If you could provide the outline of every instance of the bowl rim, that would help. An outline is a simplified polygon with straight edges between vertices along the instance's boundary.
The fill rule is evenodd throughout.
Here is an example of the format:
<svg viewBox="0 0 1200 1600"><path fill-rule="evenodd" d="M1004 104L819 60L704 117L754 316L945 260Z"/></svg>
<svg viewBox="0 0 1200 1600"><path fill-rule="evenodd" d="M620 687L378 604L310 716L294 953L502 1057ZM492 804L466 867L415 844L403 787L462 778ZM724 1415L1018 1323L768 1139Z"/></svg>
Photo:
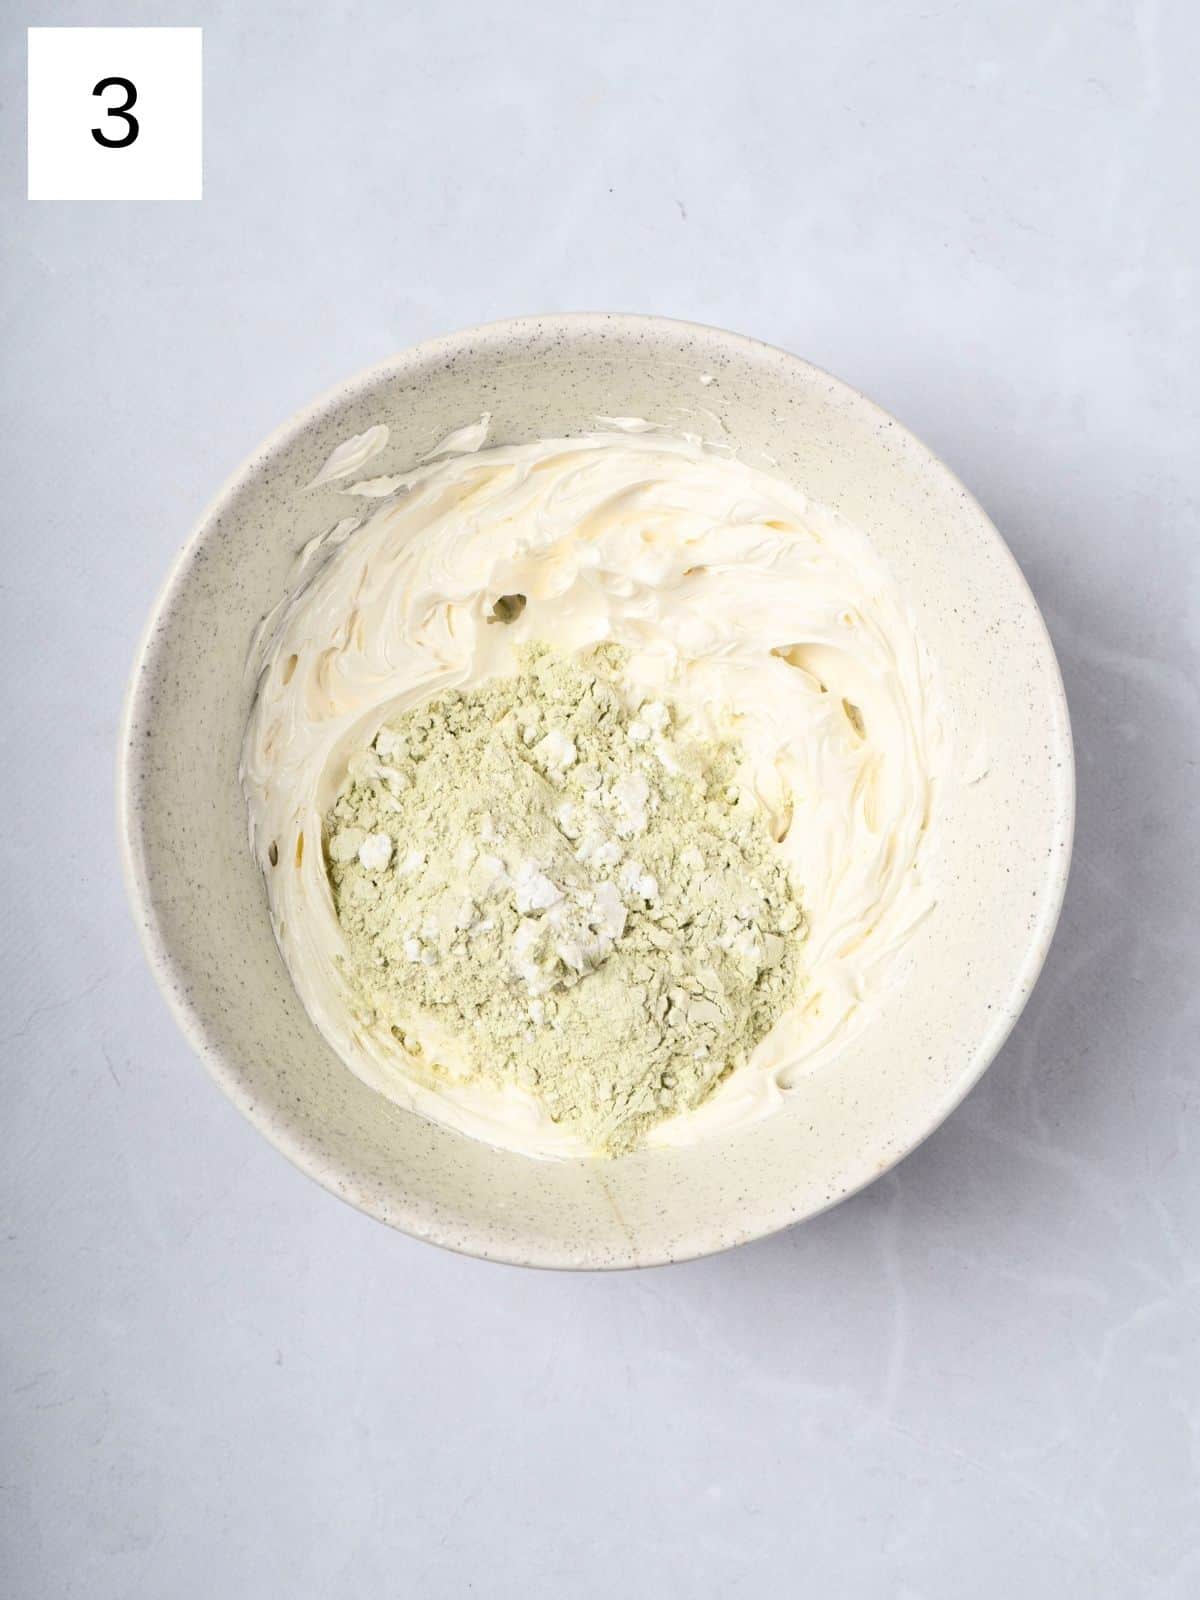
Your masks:
<svg viewBox="0 0 1200 1600"><path fill-rule="evenodd" d="M621 1270L686 1262L752 1242L817 1216L863 1190L907 1158L937 1130L977 1084L1008 1039L1043 968L1060 916L1070 871L1076 812L1076 768L1068 702L1050 632L1026 577L1001 534L973 494L937 454L891 414L852 385L802 357L755 338L710 325L645 313L576 311L498 319L420 341L333 384L271 431L223 482L199 514L159 588L138 641L123 698L116 753L116 821L125 893L148 965L177 1026L218 1087L260 1134L304 1174L356 1209L412 1237L471 1257L510 1265L563 1270ZM631 1242L627 1252L580 1250L569 1258L560 1251L465 1239L453 1227L425 1215L421 1205L380 1204L376 1195L355 1188L344 1172L282 1120L258 1105L200 1011L189 999L184 974L159 927L140 835L138 779L131 759L139 730L151 722L149 665L154 643L218 515L265 463L325 412L391 375L403 373L478 343L503 344L534 336L566 338L603 329L684 335L802 369L847 402L892 429L929 462L965 502L1014 580L1029 624L1043 644L1051 691L1061 712L1061 747L1052 751L1060 766L1056 848L1048 853L1037 921L1029 929L1006 996L968 1054L949 1089L915 1133L907 1129L884 1165L855 1177L817 1207L784 1202L740 1228L734 1214L714 1220L680 1251L644 1250Z"/></svg>

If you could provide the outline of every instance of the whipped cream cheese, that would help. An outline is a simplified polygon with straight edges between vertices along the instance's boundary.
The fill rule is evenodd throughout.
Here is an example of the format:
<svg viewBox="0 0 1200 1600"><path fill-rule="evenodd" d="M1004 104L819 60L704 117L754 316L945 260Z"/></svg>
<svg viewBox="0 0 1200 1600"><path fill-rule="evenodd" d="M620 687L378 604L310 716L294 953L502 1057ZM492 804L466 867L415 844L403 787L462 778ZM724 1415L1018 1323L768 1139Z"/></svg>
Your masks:
<svg viewBox="0 0 1200 1600"><path fill-rule="evenodd" d="M325 866L321 822L346 782L350 758L370 744L384 723L450 687L467 687L515 670L515 648L538 639L564 653L612 640L625 648L631 697L669 703L695 738L735 738L743 754L738 785L763 807L807 910L800 1000L701 1106L653 1128L649 1145L686 1144L769 1113L803 1074L832 1061L903 973L906 940L935 902L929 871L937 784L947 765L938 679L901 596L863 534L783 481L686 438L654 430L609 432L484 450L487 418L443 441L434 460L370 485L377 502L364 523L306 556L300 588L277 609L255 650L260 680L244 743L242 771L255 854L264 873L275 933L301 999L333 1048L364 1081L399 1103L497 1145L544 1157L587 1154L527 1090L470 1079L429 1080L384 1025L361 1012L338 962L346 953Z"/></svg>

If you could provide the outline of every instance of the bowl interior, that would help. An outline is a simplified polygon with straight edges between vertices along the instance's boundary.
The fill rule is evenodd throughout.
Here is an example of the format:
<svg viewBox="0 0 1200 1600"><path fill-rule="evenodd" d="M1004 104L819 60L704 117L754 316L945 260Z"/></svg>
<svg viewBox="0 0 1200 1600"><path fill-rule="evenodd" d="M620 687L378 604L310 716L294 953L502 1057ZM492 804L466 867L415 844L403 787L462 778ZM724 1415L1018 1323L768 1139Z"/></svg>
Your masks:
<svg viewBox="0 0 1200 1600"><path fill-rule="evenodd" d="M405 1231L479 1255L540 1265L623 1266L686 1258L757 1236L820 1210L884 1171L935 1126L982 1072L1010 1028L1040 968L1062 898L1073 822L1073 770L1066 708L1054 653L1025 582L991 524L957 480L910 434L847 386L793 357L733 335L652 318L580 316L508 322L423 345L339 388L268 441L222 491L180 558L152 617L129 694L122 761L122 813L131 896L154 969L183 1026L226 1093L292 1160L345 1199ZM376 422L387 422L391 441L366 469L371 476L404 468L446 432L491 411L493 443L588 431L597 416L645 416L715 437L723 429L749 458L774 469L864 527L903 585L944 676L960 755L984 749L987 777L956 793L940 824L939 907L916 934L912 976L840 1060L805 1080L774 1118L692 1149L643 1153L614 1162L543 1163L490 1148L394 1107L361 1084L331 1053L297 1000L268 923L264 886L250 856L237 761L253 690L244 670L254 628L279 597L297 550L360 505L331 487L303 491L336 444Z"/></svg>

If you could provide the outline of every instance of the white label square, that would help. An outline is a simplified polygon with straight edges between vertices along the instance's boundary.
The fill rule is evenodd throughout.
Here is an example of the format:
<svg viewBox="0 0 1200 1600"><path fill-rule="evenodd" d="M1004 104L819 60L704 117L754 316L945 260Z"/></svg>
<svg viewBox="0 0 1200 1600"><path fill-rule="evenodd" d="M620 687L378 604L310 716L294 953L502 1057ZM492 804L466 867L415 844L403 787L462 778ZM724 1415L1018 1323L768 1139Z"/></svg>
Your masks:
<svg viewBox="0 0 1200 1600"><path fill-rule="evenodd" d="M28 197L32 200L199 200L202 196L202 30L198 28L64 28L28 28Z"/></svg>

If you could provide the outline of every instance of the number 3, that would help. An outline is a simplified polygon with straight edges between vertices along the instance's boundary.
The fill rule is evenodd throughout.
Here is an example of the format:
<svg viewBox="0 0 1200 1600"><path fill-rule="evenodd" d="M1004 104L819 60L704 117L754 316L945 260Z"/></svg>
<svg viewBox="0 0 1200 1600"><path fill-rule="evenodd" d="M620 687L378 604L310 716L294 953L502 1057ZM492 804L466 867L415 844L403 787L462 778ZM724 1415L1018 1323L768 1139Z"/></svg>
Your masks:
<svg viewBox="0 0 1200 1600"><path fill-rule="evenodd" d="M129 146L137 139L139 132L139 121L130 111L137 99L137 90L131 81L123 77L106 77L98 82L92 90L93 96L100 96L109 87L118 87L126 90L126 98L120 107L106 107L107 117L120 117L127 125L127 129L121 137L109 137L96 126L91 129L92 137L101 145L108 148L121 148Z"/></svg>

